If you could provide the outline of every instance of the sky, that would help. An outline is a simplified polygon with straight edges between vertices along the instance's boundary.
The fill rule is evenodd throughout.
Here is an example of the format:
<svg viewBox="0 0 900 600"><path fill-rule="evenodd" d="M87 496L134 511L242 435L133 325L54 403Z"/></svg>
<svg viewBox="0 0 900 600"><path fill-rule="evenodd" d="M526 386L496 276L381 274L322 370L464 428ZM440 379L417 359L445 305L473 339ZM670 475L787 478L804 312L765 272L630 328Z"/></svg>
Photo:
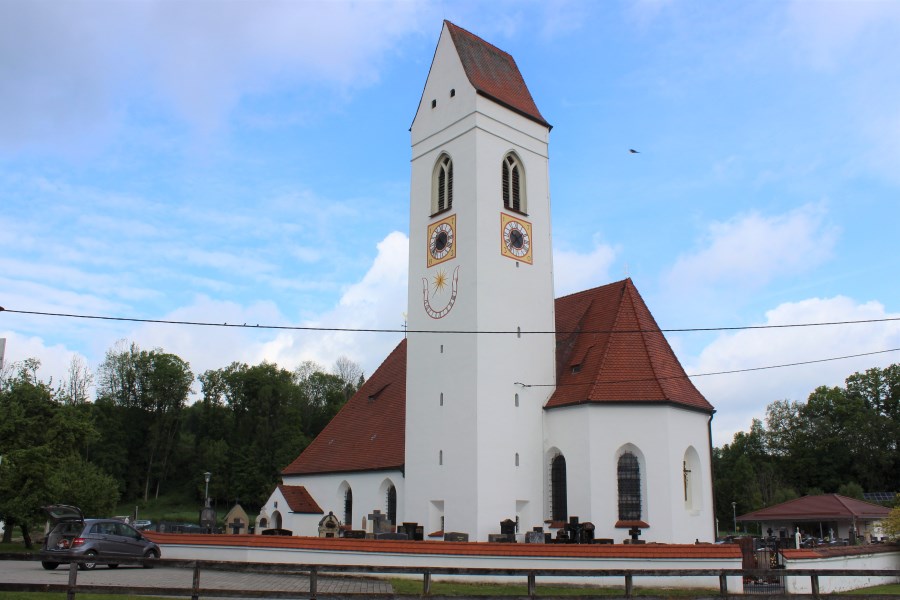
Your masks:
<svg viewBox="0 0 900 600"><path fill-rule="evenodd" d="M666 334L688 374L717 411L712 425L715 445L726 443L776 400L803 400L819 385L841 385L850 373L900 362L900 321L768 329L722 328L900 318L897 229L900 209L900 2L510 1L479 2L170 0L100 1L0 0L0 307L0 338L6 338L6 363L38 357L43 377L59 383L75 356L95 370L119 339L177 354L198 374L237 362L271 361L289 370L310 359L328 368L345 355L371 374L402 337L401 333L331 332L182 326L20 314L10 310L220 323L401 330L406 310L411 125L445 18L513 54L540 111L550 123L550 171L556 296L631 277L662 329L713 329ZM731 374L710 374L876 352L867 356Z"/></svg>

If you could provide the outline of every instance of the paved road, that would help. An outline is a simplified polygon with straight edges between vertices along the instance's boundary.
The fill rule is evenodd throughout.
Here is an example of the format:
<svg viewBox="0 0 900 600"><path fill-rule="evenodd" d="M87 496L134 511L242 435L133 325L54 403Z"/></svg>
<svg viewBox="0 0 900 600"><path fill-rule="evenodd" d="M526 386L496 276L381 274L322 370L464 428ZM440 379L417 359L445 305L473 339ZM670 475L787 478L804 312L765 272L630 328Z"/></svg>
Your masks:
<svg viewBox="0 0 900 600"><path fill-rule="evenodd" d="M190 588L192 584L192 570L180 568L162 568L146 569L124 565L114 570L101 566L91 571L78 571L78 584L146 587L177 587ZM216 589L309 592L308 579L305 575L282 575L209 571L200 572L200 584L206 598L213 596ZM11 583L68 584L69 566L63 565L52 571L46 571L38 561L0 561L0 582ZM318 577L318 591L323 593L344 594L370 593L375 594L393 594L393 589L389 582L383 580L348 577Z"/></svg>

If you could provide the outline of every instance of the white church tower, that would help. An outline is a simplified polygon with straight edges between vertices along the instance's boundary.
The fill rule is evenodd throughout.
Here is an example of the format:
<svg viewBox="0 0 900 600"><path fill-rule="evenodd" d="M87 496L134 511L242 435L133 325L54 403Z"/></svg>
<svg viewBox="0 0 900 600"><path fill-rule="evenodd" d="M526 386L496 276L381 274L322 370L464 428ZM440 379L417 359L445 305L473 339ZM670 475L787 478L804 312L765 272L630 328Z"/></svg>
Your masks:
<svg viewBox="0 0 900 600"><path fill-rule="evenodd" d="M549 124L541 116L512 57L465 30L445 21L411 132L412 147L410 221L404 520L423 523L426 535L438 531L468 533L471 540L486 540L490 533L499 533L501 520L521 522L523 531L543 521L545 488L542 448L543 408L553 387L520 387L522 381L555 384L555 331L548 163Z"/></svg>

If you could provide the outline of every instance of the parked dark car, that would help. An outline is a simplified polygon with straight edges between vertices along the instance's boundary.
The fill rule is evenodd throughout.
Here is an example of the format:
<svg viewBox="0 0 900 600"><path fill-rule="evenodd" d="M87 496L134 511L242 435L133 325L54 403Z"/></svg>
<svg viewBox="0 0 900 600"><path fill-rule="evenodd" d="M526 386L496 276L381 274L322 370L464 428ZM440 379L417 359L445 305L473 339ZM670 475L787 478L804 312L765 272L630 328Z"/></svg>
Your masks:
<svg viewBox="0 0 900 600"><path fill-rule="evenodd" d="M158 545L144 537L141 533L122 521L114 519L84 519L83 514L77 507L62 505L53 505L44 508L55 525L44 541L40 554L43 567L49 570L55 569L59 564L70 562L70 558L102 558L111 560L118 557L155 559L160 557L161 553ZM88 560L79 564L79 568L86 570L93 569L97 564ZM109 563L108 568L116 568L119 564ZM144 564L145 568L153 566Z"/></svg>

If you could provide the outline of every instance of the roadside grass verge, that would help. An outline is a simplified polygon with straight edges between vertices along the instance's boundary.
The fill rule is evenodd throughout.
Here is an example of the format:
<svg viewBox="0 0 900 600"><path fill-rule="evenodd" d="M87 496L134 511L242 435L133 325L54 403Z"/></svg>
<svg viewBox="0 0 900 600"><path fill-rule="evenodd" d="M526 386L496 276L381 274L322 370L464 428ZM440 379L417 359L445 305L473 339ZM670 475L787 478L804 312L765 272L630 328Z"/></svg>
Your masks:
<svg viewBox="0 0 900 600"><path fill-rule="evenodd" d="M888 584L869 588L865 588L844 592L841 593L852 595L859 595L863 596L874 595L896 595L900 596L900 584Z"/></svg>
<svg viewBox="0 0 900 600"><path fill-rule="evenodd" d="M66 597L66 592L0 592L0 600L64 600ZM79 592L76 597L80 600L133 600L134 596L115 594L99 594L83 593ZM147 596L141 596L141 600L172 600L170 598Z"/></svg>
<svg viewBox="0 0 900 600"><path fill-rule="evenodd" d="M475 583L432 581L430 593L434 596L457 596L461 597L482 596L527 596L527 588L526 584ZM622 597L624 593L624 586L608 587L573 585L543 585L537 584L537 596L561 596L584 597L613 596ZM718 589L714 590L702 588L642 588L634 587L634 596L690 597L705 596L718 593ZM422 595L422 580L399 578L391 578L390 582L396 595Z"/></svg>

